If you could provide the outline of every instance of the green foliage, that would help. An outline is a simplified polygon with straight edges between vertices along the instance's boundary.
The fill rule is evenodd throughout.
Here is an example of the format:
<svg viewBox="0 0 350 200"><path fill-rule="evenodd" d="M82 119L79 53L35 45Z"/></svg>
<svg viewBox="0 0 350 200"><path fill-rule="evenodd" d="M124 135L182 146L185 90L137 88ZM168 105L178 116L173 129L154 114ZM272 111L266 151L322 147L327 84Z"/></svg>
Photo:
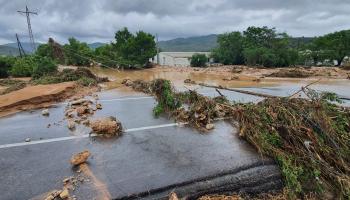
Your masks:
<svg viewBox="0 0 350 200"><path fill-rule="evenodd" d="M201 54L195 53L197 54L192 55L190 62L190 65L193 67L206 67L206 64L208 60L207 56L205 54Z"/></svg>
<svg viewBox="0 0 350 200"><path fill-rule="evenodd" d="M8 77L11 69L14 64L16 59L15 57L5 56L0 56L0 78L4 78Z"/></svg>
<svg viewBox="0 0 350 200"><path fill-rule="evenodd" d="M88 66L90 65L91 59L93 56L93 52L86 43L80 42L74 38L69 38L69 44L64 45L63 49L64 49L65 54L66 64L70 65L83 66Z"/></svg>
<svg viewBox="0 0 350 200"><path fill-rule="evenodd" d="M32 77L35 79L39 78L44 75L51 74L57 71L57 66L50 58L46 57L37 57L36 60L37 64L33 66Z"/></svg>
<svg viewBox="0 0 350 200"><path fill-rule="evenodd" d="M177 99L170 82L169 80L160 79L156 79L152 84L152 90L155 94L157 96L158 102L157 106L154 108L153 112L155 116L158 116L163 113L167 111L172 111L180 107L181 106L181 102Z"/></svg>
<svg viewBox="0 0 350 200"><path fill-rule="evenodd" d="M154 36L148 33L141 31L137 32L135 36L129 32L127 28L124 28L116 33L115 36L116 41L113 45L114 48L118 57L119 62L122 67L133 68L142 68L148 63L149 59L155 56L157 51L156 49L156 45Z"/></svg>
<svg viewBox="0 0 350 200"><path fill-rule="evenodd" d="M36 52L35 53L37 56L42 57L47 57L53 59L54 59L53 54L53 48L48 44L40 44L37 48Z"/></svg>
<svg viewBox="0 0 350 200"><path fill-rule="evenodd" d="M31 76L33 71L33 67L36 67L37 63L35 57L33 56L25 56L27 57L19 58L17 59L14 64L11 70L11 75L15 77L27 77Z"/></svg>
<svg viewBox="0 0 350 200"><path fill-rule="evenodd" d="M212 55L213 57L216 61L226 65L229 64L243 64L244 62L243 51L243 47L244 39L241 33L239 32L233 32L231 33L226 33L218 36L217 43L218 41L218 47L213 50Z"/></svg>
<svg viewBox="0 0 350 200"><path fill-rule="evenodd" d="M284 33L277 33L274 28L271 29L267 27L250 27L245 32L244 30L243 35L239 32L226 33L218 37L219 47L213 51L213 57L218 61L224 64L245 64L254 66L275 67L284 67L294 65L297 63L298 57L298 52L290 47L290 39L288 35Z"/></svg>
<svg viewBox="0 0 350 200"><path fill-rule="evenodd" d="M314 57L315 62L323 62L325 59L336 60L338 61L338 65L342 65L341 64L345 57L350 55L350 30L345 30L341 31L328 34L327 35L316 38L312 44L308 46L316 54Z"/></svg>
<svg viewBox="0 0 350 200"><path fill-rule="evenodd" d="M117 67L119 63L119 59L118 54L113 45L111 44L105 44L107 45L103 45L95 49L94 55L94 59L98 62L102 63L105 65L112 67Z"/></svg>

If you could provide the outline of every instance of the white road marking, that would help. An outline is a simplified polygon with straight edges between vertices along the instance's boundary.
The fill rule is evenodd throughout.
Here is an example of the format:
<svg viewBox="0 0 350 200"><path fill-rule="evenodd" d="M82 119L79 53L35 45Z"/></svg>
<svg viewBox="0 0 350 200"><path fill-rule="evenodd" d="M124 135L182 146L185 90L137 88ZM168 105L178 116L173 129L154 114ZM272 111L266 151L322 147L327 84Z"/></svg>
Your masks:
<svg viewBox="0 0 350 200"><path fill-rule="evenodd" d="M14 147L27 146L36 144L40 144L56 142L71 140L79 139L84 138L88 138L89 136L94 137L98 136L95 134L84 134L86 135L76 136L72 136L56 138L42 140L27 142L23 142L10 144L6 144L0 145L0 149L4 149ZM172 124L167 124L151 126L136 128L135 128L124 130L125 133L132 132L134 132L144 130L148 130L161 128L179 126L187 124L185 123L170 123Z"/></svg>

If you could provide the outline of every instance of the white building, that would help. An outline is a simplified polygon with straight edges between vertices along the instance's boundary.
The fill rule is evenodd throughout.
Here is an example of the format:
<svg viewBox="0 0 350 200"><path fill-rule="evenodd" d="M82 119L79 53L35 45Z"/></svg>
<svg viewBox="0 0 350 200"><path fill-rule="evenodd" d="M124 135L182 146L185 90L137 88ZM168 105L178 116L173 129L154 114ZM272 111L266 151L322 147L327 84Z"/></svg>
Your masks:
<svg viewBox="0 0 350 200"><path fill-rule="evenodd" d="M190 66L190 60L192 56L193 55L197 53L201 54L205 54L208 58L209 57L211 53L209 52L160 52L159 55L159 59L157 59L157 54L152 60L151 58L151 62L161 65L172 66L181 66L185 67ZM208 63L209 62L212 60L208 59ZM159 60L159 63L156 62Z"/></svg>

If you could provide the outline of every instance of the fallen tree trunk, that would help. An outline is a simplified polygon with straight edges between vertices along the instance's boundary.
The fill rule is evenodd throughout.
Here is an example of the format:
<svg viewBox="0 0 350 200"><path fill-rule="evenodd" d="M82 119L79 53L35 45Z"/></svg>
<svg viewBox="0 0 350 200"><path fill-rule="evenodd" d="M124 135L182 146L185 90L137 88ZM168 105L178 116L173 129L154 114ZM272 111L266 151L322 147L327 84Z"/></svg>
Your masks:
<svg viewBox="0 0 350 200"><path fill-rule="evenodd" d="M236 89L229 88L221 86L216 86L210 85L203 83L198 83L198 85L207 87L212 88L218 89L222 89L230 91L232 91L245 94L257 96L267 98L278 98L278 96L271 95L265 94L254 92L244 90Z"/></svg>

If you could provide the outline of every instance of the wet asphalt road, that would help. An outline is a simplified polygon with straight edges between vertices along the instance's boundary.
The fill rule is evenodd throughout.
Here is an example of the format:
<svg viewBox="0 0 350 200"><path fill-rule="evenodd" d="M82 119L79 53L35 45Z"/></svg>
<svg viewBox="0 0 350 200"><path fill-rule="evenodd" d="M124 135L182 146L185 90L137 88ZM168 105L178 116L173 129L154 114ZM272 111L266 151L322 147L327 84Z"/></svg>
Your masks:
<svg viewBox="0 0 350 200"><path fill-rule="evenodd" d="M281 179L278 169L270 159L263 159L246 143L238 138L235 129L225 122L217 122L215 130L208 134L201 134L188 127L171 126L173 122L165 117L155 118L151 114L155 103L154 98L140 94L135 94L126 96L121 92L116 90L99 93L103 107L102 111L97 111L94 117L105 116L116 116L122 123L125 129L134 131L128 132L118 139L104 139L85 137L70 138L62 141L56 139L74 136L86 136L91 130L79 125L75 131L69 131L63 119L65 104L58 104L50 109L50 117L41 117L41 110L20 113L0 119L0 189L1 193L0 200L29 199L45 193L54 189L62 189L62 179L77 174L77 169L72 168L69 163L70 156L87 148L92 154L88 166L96 180L91 180L80 185L74 193L79 199L99 199L107 191L112 199L127 198L149 198L153 199L164 198L169 192L174 190L181 196L189 195L193 197L210 192L240 191L257 192L281 187ZM233 92L221 91L231 100L245 102L249 101L256 102L262 98ZM270 94L285 95L299 89L295 87L288 90L279 88L246 89ZM209 96L218 96L214 89L202 88L197 91ZM26 138L31 138L31 141L41 141L40 144L23 143ZM154 127L154 126L171 124L167 127ZM48 129L47 124L52 124Z"/></svg>
<svg viewBox="0 0 350 200"><path fill-rule="evenodd" d="M122 123L125 129L131 130L118 139L104 139L85 137L72 138L61 141L57 139L73 136L86 136L91 130L80 125L74 132L69 131L63 118L65 103L58 104L51 108L49 117L41 116L41 110L20 113L0 119L0 180L1 200L20 199L28 199L39 196L54 189L62 189L62 179L77 174L77 169L72 168L69 162L70 157L76 153L87 149L93 154L88 163L89 168L97 181L91 180L80 185L74 193L79 199L88 199L101 198L103 191L107 191L113 199L129 197L160 198L167 195L166 190L177 188L182 196L192 192L195 195L233 183L232 187L226 188L225 190L233 189L238 190L244 188L249 191L254 187L248 183L255 179L255 186L260 185L265 189L280 187L280 176L278 170L271 160L262 158L247 144L236 136L234 128L225 122L218 122L214 131L208 134L201 134L188 127L172 126L173 122L166 117L154 118L151 113L156 101L153 98L138 94L130 96L124 96L117 91L101 92L100 97L103 109L97 112L93 117L106 116L116 116ZM209 96L217 95L212 89L200 91ZM271 179L262 180L261 173L266 173L270 175ZM234 98L247 99L247 95L233 94ZM39 144L24 143L25 138L31 138L32 143L40 140ZM171 124L167 127L155 127L153 126ZM254 101L259 100L254 97L249 98ZM241 179L242 185L237 184ZM52 124L48 129L47 124ZM273 182L273 186L268 185Z"/></svg>

